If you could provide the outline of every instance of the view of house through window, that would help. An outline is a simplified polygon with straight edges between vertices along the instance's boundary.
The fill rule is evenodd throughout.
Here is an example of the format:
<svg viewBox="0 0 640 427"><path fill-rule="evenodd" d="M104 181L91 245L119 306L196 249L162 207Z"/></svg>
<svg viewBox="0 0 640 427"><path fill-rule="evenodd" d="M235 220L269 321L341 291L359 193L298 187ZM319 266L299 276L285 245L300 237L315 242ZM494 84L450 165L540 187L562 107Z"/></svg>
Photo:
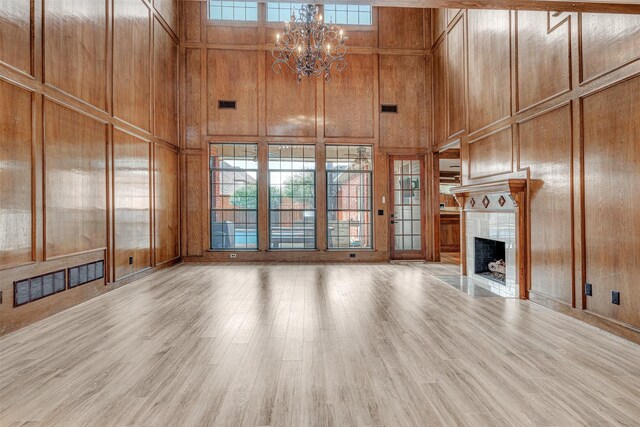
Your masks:
<svg viewBox="0 0 640 427"><path fill-rule="evenodd" d="M269 232L271 249L316 249L316 174L315 145L269 145Z"/></svg>
<svg viewBox="0 0 640 427"><path fill-rule="evenodd" d="M353 145L328 145L326 149L327 195L327 226L328 248L333 249L372 248L372 150L371 146Z"/></svg>
<svg viewBox="0 0 640 427"><path fill-rule="evenodd" d="M216 250L254 250L258 249L257 217L258 195L258 171L257 144L237 144L224 143L211 145L210 161L211 209L211 249Z"/></svg>

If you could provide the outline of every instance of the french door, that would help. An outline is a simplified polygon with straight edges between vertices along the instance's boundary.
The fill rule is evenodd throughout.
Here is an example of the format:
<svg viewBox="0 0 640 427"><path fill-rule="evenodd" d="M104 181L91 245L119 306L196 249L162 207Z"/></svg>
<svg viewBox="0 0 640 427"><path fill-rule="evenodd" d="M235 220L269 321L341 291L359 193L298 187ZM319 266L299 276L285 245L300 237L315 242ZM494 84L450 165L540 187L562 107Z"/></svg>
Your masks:
<svg viewBox="0 0 640 427"><path fill-rule="evenodd" d="M424 232L425 226L425 211L424 204L425 200L424 183L424 159L416 156L389 156L390 193L390 225L391 259L398 260L422 260L426 258L426 245Z"/></svg>

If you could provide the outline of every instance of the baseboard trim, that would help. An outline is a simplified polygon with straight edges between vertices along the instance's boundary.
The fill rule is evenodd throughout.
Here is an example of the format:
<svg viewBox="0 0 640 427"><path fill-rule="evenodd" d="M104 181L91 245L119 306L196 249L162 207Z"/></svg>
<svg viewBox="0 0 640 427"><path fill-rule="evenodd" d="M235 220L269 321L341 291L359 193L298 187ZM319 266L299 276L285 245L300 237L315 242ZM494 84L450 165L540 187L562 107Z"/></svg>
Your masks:
<svg viewBox="0 0 640 427"><path fill-rule="evenodd" d="M640 344L640 331L630 326L624 325L589 312L573 308L569 305L547 297L535 292L530 292L529 299L531 302L536 303L584 322L590 325L638 344Z"/></svg>

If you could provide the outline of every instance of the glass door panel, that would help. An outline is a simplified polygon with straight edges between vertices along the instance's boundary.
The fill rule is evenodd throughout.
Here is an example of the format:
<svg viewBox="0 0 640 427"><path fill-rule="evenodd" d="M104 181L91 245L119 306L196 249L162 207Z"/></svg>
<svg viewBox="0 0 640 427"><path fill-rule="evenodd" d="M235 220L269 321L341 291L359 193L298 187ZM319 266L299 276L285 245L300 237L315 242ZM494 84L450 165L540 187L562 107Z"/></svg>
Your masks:
<svg viewBox="0 0 640 427"><path fill-rule="evenodd" d="M423 162L420 158L391 157L390 166L392 173L392 211L391 229L392 259L424 259L423 214L423 183L424 169Z"/></svg>

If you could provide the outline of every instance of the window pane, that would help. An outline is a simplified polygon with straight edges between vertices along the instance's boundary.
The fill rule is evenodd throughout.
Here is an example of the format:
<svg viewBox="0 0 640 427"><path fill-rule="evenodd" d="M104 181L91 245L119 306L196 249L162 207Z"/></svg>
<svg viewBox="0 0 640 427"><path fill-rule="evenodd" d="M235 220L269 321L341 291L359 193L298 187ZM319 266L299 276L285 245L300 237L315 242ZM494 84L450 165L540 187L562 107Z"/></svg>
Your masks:
<svg viewBox="0 0 640 427"><path fill-rule="evenodd" d="M298 15L298 11L301 5L299 4L287 2L267 2L267 21L272 22L280 22L289 21L291 16L293 15L297 17Z"/></svg>
<svg viewBox="0 0 640 427"><path fill-rule="evenodd" d="M258 152L257 144L239 144L224 143L211 145L210 159L211 203L211 228L210 245L212 250L221 250L242 249L257 250L258 246L257 220L258 198L257 172L258 166L257 156Z"/></svg>
<svg viewBox="0 0 640 427"><path fill-rule="evenodd" d="M315 145L270 145L269 150L269 187L270 209L270 249L316 249L316 202L315 183L316 179L315 170Z"/></svg>
<svg viewBox="0 0 640 427"><path fill-rule="evenodd" d="M334 249L372 248L372 218L373 218L371 197L372 191L372 150L371 146L349 145L332 146L328 145L326 149L327 193L327 223L328 247Z"/></svg>
<svg viewBox="0 0 640 427"><path fill-rule="evenodd" d="M368 26L372 25L372 7L369 5L355 5L333 4L325 4L324 7L325 21L331 23L345 25L361 25Z"/></svg>
<svg viewBox="0 0 640 427"><path fill-rule="evenodd" d="M233 1L221 1L209 0L209 18L213 20L225 20L248 21L257 21L257 2Z"/></svg>

